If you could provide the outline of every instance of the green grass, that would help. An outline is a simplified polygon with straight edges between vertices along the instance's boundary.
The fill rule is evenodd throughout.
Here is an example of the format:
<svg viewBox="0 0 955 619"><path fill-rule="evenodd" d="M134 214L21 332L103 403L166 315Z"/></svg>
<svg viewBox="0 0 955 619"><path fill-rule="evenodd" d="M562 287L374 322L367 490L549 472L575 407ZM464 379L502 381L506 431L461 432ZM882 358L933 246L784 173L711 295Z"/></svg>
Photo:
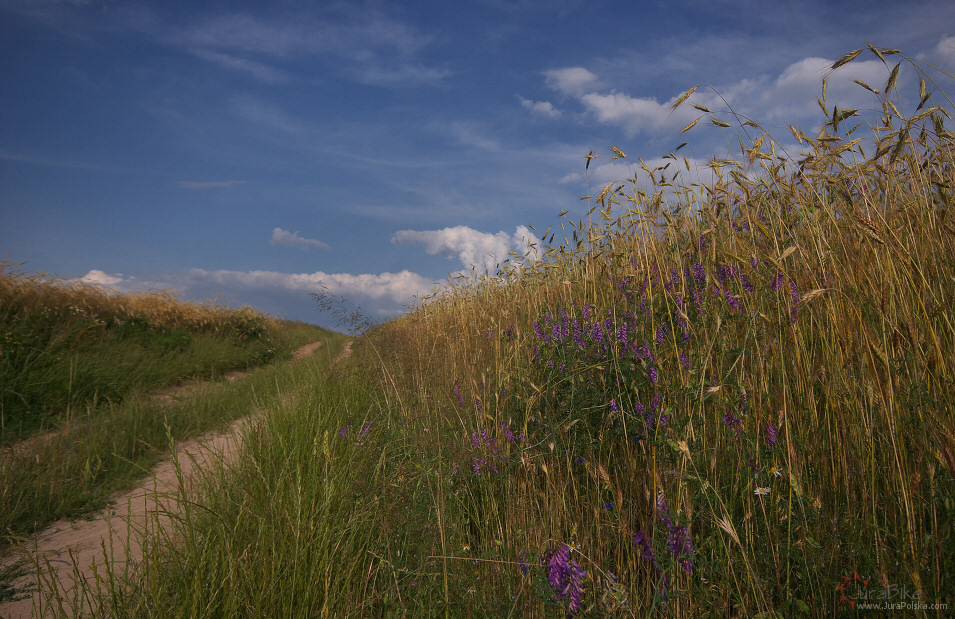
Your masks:
<svg viewBox="0 0 955 619"><path fill-rule="evenodd" d="M346 369L291 365L275 375L274 397L255 393L266 418L234 468L210 471L172 535L148 537L150 552L138 571L102 576L97 603L112 614L146 616L562 616L567 614L692 617L853 616L867 602L924 604L915 616L943 616L955 606L955 366L955 226L952 219L955 136L944 127L948 115L920 94L920 108L906 117L882 99L865 124L861 112L835 110L815 139L794 128L809 155L787 162L772 139L728 112L707 114L751 137L736 156L712 163L722 178L706 188L669 170L649 170L653 185L614 182L593 198L587 219L565 222L566 242L545 248L541 261L482 281L453 283L419 308L362 335ZM868 127L877 143L852 141Z"/></svg>

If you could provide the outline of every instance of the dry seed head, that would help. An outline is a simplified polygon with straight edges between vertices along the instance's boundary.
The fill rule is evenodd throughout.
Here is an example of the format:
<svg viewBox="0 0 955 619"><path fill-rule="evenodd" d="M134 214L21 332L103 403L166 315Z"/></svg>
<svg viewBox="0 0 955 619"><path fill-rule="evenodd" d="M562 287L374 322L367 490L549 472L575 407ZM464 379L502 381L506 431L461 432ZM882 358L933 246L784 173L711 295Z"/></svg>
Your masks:
<svg viewBox="0 0 955 619"><path fill-rule="evenodd" d="M738 544L742 546L738 535L735 530L735 528L732 523L728 518L722 518L717 521L718 526L725 532Z"/></svg>
<svg viewBox="0 0 955 619"><path fill-rule="evenodd" d="M829 290L830 289L815 289L805 294L801 299L801 303L807 303L811 301L818 296Z"/></svg>

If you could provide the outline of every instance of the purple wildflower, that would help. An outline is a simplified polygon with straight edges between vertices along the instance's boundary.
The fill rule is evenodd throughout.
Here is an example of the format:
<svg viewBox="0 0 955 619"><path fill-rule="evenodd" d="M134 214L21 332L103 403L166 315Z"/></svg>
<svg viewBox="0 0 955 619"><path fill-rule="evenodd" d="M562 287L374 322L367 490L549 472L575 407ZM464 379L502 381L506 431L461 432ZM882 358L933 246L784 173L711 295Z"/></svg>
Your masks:
<svg viewBox="0 0 955 619"><path fill-rule="evenodd" d="M698 262L693 265L693 273L699 287L703 286L705 282L706 275L704 266Z"/></svg>
<svg viewBox="0 0 955 619"><path fill-rule="evenodd" d="M340 428L339 433L340 437L347 437L349 432L349 427L350 426L346 425Z"/></svg>
<svg viewBox="0 0 955 619"><path fill-rule="evenodd" d="M689 370L691 369L691 363L685 353L681 353L679 356L680 361L681 361L688 371Z"/></svg>
<svg viewBox="0 0 955 619"><path fill-rule="evenodd" d="M673 520L665 496L661 493L658 498L657 503L658 516L667 528L668 532L668 547L671 553L676 557L687 574L691 573L695 562L692 541L687 527L676 524Z"/></svg>
<svg viewBox="0 0 955 619"><path fill-rule="evenodd" d="M776 445L778 437L778 429L776 425L772 422L767 424L766 430L767 440L770 447L774 447Z"/></svg>
<svg viewBox="0 0 955 619"><path fill-rule="evenodd" d="M738 299L728 290L724 294L725 297L730 306L736 311L742 311L742 305Z"/></svg>
<svg viewBox="0 0 955 619"><path fill-rule="evenodd" d="M361 432L360 433L359 440L360 440L364 439L367 435L369 431L372 424L372 421L368 421L364 426Z"/></svg>
<svg viewBox="0 0 955 619"><path fill-rule="evenodd" d="M518 555L519 564L523 574L528 574L532 568L532 564L529 558L527 553L525 551L521 551Z"/></svg>
<svg viewBox="0 0 955 619"><path fill-rule="evenodd" d="M772 291L778 291L781 287L783 282L784 276L783 272L781 270L777 270L776 276L774 281L772 285Z"/></svg>
<svg viewBox="0 0 955 619"><path fill-rule="evenodd" d="M515 443L517 439L511 430L503 422L499 425L504 432L506 437L511 443Z"/></svg>
<svg viewBox="0 0 955 619"><path fill-rule="evenodd" d="M458 398L461 406L465 406L465 401L460 391L460 386L457 384L455 384L454 391Z"/></svg>
<svg viewBox="0 0 955 619"><path fill-rule="evenodd" d="M658 381L659 377L658 370L654 367L650 367L649 370L649 375L652 382L652 383L656 384Z"/></svg>
<svg viewBox="0 0 955 619"><path fill-rule="evenodd" d="M657 342L662 345L664 342L667 334L668 328L667 330L667 325L661 325L657 331Z"/></svg>
<svg viewBox="0 0 955 619"><path fill-rule="evenodd" d="M729 428L736 432L737 436L739 436L742 430L742 419L734 416L732 412L727 412L723 419L724 424Z"/></svg>
<svg viewBox="0 0 955 619"><path fill-rule="evenodd" d="M582 568L576 560L570 558L571 548L565 544L561 544L552 554L547 564L547 571L548 581L559 598L569 598L568 612L571 616L578 614L583 608L583 599L584 593L583 584L588 574Z"/></svg>
<svg viewBox="0 0 955 619"><path fill-rule="evenodd" d="M619 407L615 399L613 399L610 403L610 412L615 415L619 413Z"/></svg>

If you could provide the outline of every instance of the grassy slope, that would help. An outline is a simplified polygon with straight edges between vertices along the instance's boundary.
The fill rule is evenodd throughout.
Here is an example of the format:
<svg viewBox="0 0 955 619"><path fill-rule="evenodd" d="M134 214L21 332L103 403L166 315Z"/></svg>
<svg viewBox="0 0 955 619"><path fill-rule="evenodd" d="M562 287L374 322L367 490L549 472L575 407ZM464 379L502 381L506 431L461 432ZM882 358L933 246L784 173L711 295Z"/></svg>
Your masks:
<svg viewBox="0 0 955 619"><path fill-rule="evenodd" d="M249 309L233 309L207 304L182 303L168 294L111 295L98 288L36 275L24 274L8 263L0 263L0 445L11 443L35 433L57 427L69 417L101 402L119 403L126 398L170 384L187 377L212 377L234 369L243 369L288 355L301 336L310 337L308 325L282 322L261 315Z"/></svg>
<svg viewBox="0 0 955 619"><path fill-rule="evenodd" d="M268 420L235 470L214 472L173 544L159 540L133 581L117 580L102 604L140 616L371 615L520 616L582 612L680 616L818 616L850 611L849 601L948 603L955 583L955 370L950 359L955 348L955 228L951 225L953 142L937 112L907 126L886 109L883 151L865 158L833 121L796 175L779 166L768 140L747 147L753 168L730 163L722 181L705 192L684 186L680 204L668 204L623 182L603 192L598 224L568 222L572 241L550 250L541 263L507 281L461 286L356 341L356 356L348 371L301 366L276 377L276 397L259 400ZM649 205L650 216L625 209L629 203Z"/></svg>
<svg viewBox="0 0 955 619"><path fill-rule="evenodd" d="M106 295L92 287L68 286L47 278L30 278L5 272L2 277L4 336L3 358L5 417L20 422L16 428L6 427L7 444L0 457L0 548L6 541L39 529L57 518L78 516L101 507L113 493L131 484L167 452L168 436L178 440L201 434L251 412L249 396L252 383L211 386L216 391L166 402L149 395L152 389L190 377L215 377L228 370L287 360L295 348L318 339L339 344L342 337L311 325L269 319L249 311L180 303L167 295L131 297ZM20 443L14 440L21 430L28 433L42 429L50 432Z"/></svg>

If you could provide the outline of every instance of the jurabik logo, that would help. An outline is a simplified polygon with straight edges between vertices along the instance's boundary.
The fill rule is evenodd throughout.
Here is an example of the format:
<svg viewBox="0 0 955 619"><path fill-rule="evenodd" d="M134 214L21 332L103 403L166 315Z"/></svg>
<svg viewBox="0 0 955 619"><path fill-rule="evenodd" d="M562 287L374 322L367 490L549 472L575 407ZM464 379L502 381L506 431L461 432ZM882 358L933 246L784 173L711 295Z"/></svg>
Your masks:
<svg viewBox="0 0 955 619"><path fill-rule="evenodd" d="M855 608L858 602L897 600L905 603L916 602L922 600L922 591L905 585L890 584L884 587L871 589L867 588L872 577L862 578L856 571L853 576L841 576L842 582L834 590L840 594L839 603L840 608L843 604L848 604L851 608Z"/></svg>

